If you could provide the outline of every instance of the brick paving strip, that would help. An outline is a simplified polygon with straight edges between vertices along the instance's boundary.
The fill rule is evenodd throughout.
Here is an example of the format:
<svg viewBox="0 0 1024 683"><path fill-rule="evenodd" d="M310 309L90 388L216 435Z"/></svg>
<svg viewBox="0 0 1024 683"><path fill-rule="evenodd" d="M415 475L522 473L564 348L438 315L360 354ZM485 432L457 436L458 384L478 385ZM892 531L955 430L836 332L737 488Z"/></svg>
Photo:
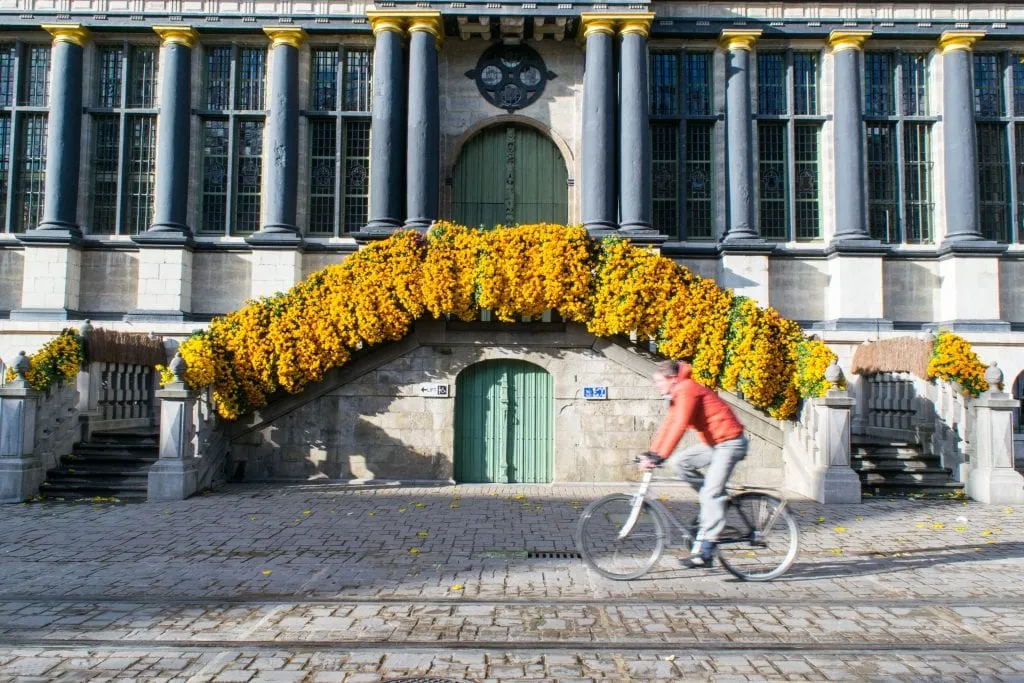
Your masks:
<svg viewBox="0 0 1024 683"><path fill-rule="evenodd" d="M167 505L6 506L0 525L0 681L374 681L413 675L469 680L648 681L691 680L1024 680L1024 515L1015 509L949 500L868 500L864 505L827 507L795 501L802 534L799 562L784 579L764 585L736 582L720 569L695 573L679 570L671 553L644 581L608 582L568 556L582 506L615 487L560 486L356 487L314 484L299 486L231 486L212 495ZM688 490L666 488L670 508L692 503ZM556 554L527 558L526 550Z"/></svg>

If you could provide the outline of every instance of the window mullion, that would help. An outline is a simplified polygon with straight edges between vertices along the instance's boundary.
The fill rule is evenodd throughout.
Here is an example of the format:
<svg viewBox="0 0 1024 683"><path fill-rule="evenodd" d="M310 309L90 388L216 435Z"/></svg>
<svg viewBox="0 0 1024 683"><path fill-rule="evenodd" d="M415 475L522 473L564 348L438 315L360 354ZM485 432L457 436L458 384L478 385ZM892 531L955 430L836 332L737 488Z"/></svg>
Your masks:
<svg viewBox="0 0 1024 683"><path fill-rule="evenodd" d="M126 163L126 149L128 138L127 124L128 120L125 112L122 108L118 116L119 125L118 138L118 165L115 210L114 235L123 235L125 207L125 179L127 172Z"/></svg>
<svg viewBox="0 0 1024 683"><path fill-rule="evenodd" d="M792 240L796 237L796 186L795 127L794 117L795 111L795 69L792 49L785 52L785 79L787 116L786 127L786 167L784 175L786 182L786 216L785 223L788 232L787 239Z"/></svg>
<svg viewBox="0 0 1024 683"><path fill-rule="evenodd" d="M235 192L237 157L236 152L237 138L236 134L237 118L235 114L237 98L239 59L239 48L237 44L232 44L231 50L231 67L229 73L229 111L227 118L228 138L226 191L225 214L225 236L231 236L234 230Z"/></svg>
<svg viewBox="0 0 1024 683"><path fill-rule="evenodd" d="M347 179L344 172L346 168L345 151L345 143L347 132L346 128L347 124L345 119L337 110L334 115L336 123L336 130L335 143L336 147L335 158L335 186L337 199L334 204L334 234L337 238L344 230L343 221L345 214Z"/></svg>
<svg viewBox="0 0 1024 683"><path fill-rule="evenodd" d="M1009 227L1008 242L1012 244L1019 239L1020 231L1020 220L1017 197L1017 159L1016 138L1017 132L1014 120L1021 113L1016 111L1015 105L1013 72L1015 65L1012 52L1007 51L1004 56L1004 66L1003 75L1005 108L1009 121L1006 125L1008 167L1009 203L1010 223Z"/></svg>
<svg viewBox="0 0 1024 683"><path fill-rule="evenodd" d="M904 119L906 115L904 82L905 74L903 68L903 54L898 49L894 55L894 98L895 112L897 116L895 141L896 155L896 173L897 185L895 194L897 201L897 233L895 241L902 243L907 241L907 234L905 168Z"/></svg>
<svg viewBox="0 0 1024 683"><path fill-rule="evenodd" d="M9 111L10 117L10 129L8 149L1 152L7 155L8 163L8 173L7 177L8 189L5 205L3 209L3 228L0 232L13 232L13 214L16 191L16 175L18 171L16 164L16 155L19 121L18 101L21 85L21 64L23 45L22 41L16 41L14 53L14 68L12 88L12 103Z"/></svg>
<svg viewBox="0 0 1024 683"><path fill-rule="evenodd" d="M675 234L679 240L689 240L687 191L688 183L688 171L687 158L689 154L687 131L688 120L689 84L691 76L688 51L684 48L679 54L679 58L676 63L677 76L676 80L680 85L677 94L677 107L680 117L676 122L676 133L677 138L676 149L676 158L677 177L680 181L676 183L676 227Z"/></svg>

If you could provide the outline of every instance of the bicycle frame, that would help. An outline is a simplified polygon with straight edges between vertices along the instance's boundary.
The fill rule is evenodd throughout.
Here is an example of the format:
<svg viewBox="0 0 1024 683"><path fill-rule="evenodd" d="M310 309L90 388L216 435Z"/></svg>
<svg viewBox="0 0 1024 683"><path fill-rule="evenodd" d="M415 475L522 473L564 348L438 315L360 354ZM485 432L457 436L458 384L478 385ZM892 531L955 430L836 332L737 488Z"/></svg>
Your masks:
<svg viewBox="0 0 1024 683"><path fill-rule="evenodd" d="M630 513L618 535L619 540L625 539L633 529L640 516L643 505L645 501L655 509L673 526L678 530L683 537L693 537L697 529L690 529L677 519L661 502L651 495L651 484L654 479L653 470L648 470L643 473L639 488L633 495L633 504ZM768 534L758 536L758 526L752 520L748 519L746 514L741 508L737 507L735 509L751 531L753 538L718 539L720 544L725 544L763 540ZM780 496L776 496L780 501L780 505L776 507L768 521L761 527L770 531L788 505L788 501ZM731 502L733 498L732 494L728 494ZM755 491L764 489L751 488Z"/></svg>

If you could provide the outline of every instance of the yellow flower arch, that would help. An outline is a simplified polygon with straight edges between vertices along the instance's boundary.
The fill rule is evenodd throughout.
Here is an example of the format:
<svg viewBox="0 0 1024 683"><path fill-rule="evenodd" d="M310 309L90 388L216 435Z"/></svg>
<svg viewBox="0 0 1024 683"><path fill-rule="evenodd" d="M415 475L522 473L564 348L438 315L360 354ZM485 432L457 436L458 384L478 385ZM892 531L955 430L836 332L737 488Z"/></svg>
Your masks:
<svg viewBox="0 0 1024 683"><path fill-rule="evenodd" d="M354 350L403 338L421 315L452 316L467 321L478 319L481 309L489 309L498 320L512 322L519 316L538 317L548 309L600 336L632 334L656 340L661 355L693 362L695 379L708 386L741 392L747 401L779 419L795 415L801 398L823 395L831 385L824 379L824 370L837 356L819 340L806 339L796 323L697 276L667 258L614 237L595 241L582 227L540 224L484 231L441 222L424 235L406 231L370 245L339 264L326 267L285 293L254 301L191 336L179 348L187 364L186 381L193 389L212 387L219 415L231 420L266 404L268 396L280 390L295 393L347 361Z"/></svg>

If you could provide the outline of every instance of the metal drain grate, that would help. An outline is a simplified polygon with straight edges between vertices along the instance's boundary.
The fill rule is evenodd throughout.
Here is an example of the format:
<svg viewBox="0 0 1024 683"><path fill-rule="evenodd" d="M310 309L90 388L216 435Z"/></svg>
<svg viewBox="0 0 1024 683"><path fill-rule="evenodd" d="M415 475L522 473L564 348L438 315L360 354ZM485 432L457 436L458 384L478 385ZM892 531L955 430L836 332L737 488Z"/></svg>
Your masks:
<svg viewBox="0 0 1024 683"><path fill-rule="evenodd" d="M526 555L528 559L581 559L581 554L576 551L528 551Z"/></svg>

